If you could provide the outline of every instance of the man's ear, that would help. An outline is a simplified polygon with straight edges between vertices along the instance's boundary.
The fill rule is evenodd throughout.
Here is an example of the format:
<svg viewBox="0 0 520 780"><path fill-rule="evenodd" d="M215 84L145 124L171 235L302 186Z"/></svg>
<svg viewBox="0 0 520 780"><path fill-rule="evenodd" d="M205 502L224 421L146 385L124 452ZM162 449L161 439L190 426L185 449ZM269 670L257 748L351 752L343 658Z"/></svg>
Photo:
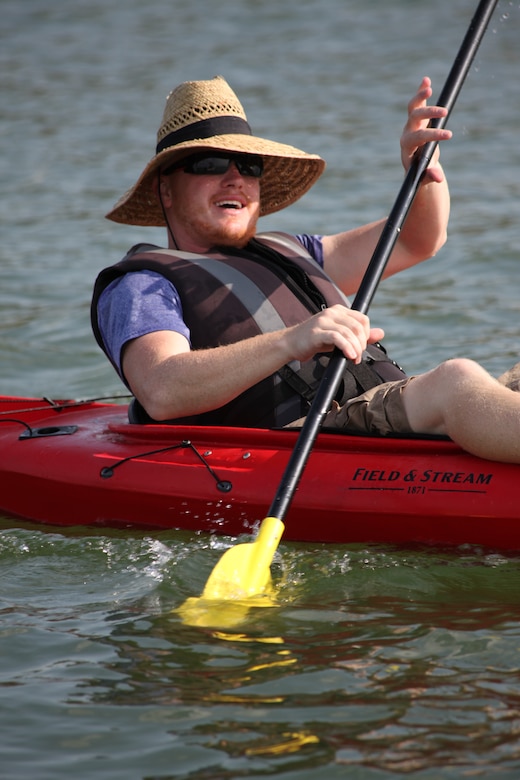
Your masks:
<svg viewBox="0 0 520 780"><path fill-rule="evenodd" d="M165 207L170 207L172 200L170 183L167 177L162 176L158 174L157 178L154 179L153 184L153 189L157 199L161 201Z"/></svg>

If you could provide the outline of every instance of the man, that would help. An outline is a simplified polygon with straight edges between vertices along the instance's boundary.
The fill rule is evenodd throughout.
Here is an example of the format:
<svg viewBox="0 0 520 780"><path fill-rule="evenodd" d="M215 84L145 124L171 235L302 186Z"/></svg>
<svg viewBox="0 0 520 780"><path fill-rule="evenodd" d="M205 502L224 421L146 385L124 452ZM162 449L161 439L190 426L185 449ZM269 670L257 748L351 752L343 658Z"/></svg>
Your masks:
<svg viewBox="0 0 520 780"><path fill-rule="evenodd" d="M337 346L349 360L342 388L325 425L384 434L416 432L446 434L475 455L520 463L520 397L466 358L447 361L426 374L408 379L378 344L385 332L371 325L367 316L349 309L345 296L356 292L383 227L384 219L347 232L322 237L256 233L257 219L293 203L313 185L324 169L323 159L289 146L253 136L240 101L222 77L209 80L183 83L168 96L155 154L136 183L107 216L118 223L166 226L168 233L168 251L144 244L133 248L122 262L102 272L96 281L92 309L93 328L98 341L135 397L132 419L141 422L188 420L197 423L248 425L288 425L304 415L322 375L328 354ZM436 150L384 275L396 273L436 254L445 242L449 211L449 192ZM448 140L452 132L427 127L430 119L446 115L443 108L426 104L432 93L430 80L425 77L408 107L408 118L401 137L401 158L406 171L417 148L427 142Z"/></svg>

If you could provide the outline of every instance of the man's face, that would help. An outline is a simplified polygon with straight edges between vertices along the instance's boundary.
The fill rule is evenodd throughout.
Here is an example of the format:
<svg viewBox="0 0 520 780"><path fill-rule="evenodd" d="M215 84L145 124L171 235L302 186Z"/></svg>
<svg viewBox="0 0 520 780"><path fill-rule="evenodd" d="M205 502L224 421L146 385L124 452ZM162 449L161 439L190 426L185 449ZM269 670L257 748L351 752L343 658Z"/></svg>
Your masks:
<svg viewBox="0 0 520 780"><path fill-rule="evenodd" d="M240 247L245 245L255 235L260 206L260 179L240 174L235 164L231 163L227 171L220 175L195 175L180 169L161 179L161 192L163 200L178 247L187 251L205 252L217 245Z"/></svg>

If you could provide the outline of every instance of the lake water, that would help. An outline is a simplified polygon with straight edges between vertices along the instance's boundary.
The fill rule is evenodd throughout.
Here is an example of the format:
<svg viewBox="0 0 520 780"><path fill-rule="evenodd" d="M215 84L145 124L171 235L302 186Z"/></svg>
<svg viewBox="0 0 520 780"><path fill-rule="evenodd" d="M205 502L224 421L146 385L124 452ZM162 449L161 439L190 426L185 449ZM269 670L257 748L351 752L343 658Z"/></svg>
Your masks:
<svg viewBox="0 0 520 780"><path fill-rule="evenodd" d="M187 780L276 777L286 779L519 777L520 767L520 557L472 548L452 550L281 544L279 562L284 574L281 607L253 613L240 630L213 631L185 625L173 609L196 593L230 541L177 532L160 535L45 529L4 518L0 535L0 777L4 780L98 780ZM151 157L166 94L180 81L224 75L240 96L255 132L323 154L329 166L310 194L288 210L265 219L261 228L328 233L375 219L389 212L401 182L398 141L407 103L423 75L430 75L439 94L477 4L470 1L366 0L220 0L147 0L0 0L2 239L0 246L0 394L87 398L126 392L90 335L89 298L96 273L141 239L163 243L162 230L118 227L102 218ZM497 374L519 358L520 160L519 2L500 1L450 121L455 138L441 150L453 197L449 242L435 259L381 285L371 309L372 319L386 328L388 348L409 372L423 370L448 357L466 354Z"/></svg>

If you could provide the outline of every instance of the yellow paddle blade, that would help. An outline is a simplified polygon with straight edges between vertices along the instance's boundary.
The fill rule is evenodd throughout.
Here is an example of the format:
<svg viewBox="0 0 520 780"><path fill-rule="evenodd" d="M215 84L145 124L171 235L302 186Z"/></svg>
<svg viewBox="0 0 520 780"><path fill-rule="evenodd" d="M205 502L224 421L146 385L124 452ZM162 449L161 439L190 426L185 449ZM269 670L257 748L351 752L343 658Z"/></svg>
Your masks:
<svg viewBox="0 0 520 780"><path fill-rule="evenodd" d="M178 613L185 625L218 629L235 629L245 622L251 608L275 606L275 602L267 596L263 596L246 600L235 601L211 599L205 599L201 597L190 597L178 608L174 611Z"/></svg>
<svg viewBox="0 0 520 780"><path fill-rule="evenodd" d="M243 622L250 608L276 606L270 570L270 566L284 530L284 523L276 517L267 517L261 523L258 534L254 541L237 545L227 550L212 571L206 583L201 597L188 599L176 610L181 616L184 622L190 625L221 627L231 627Z"/></svg>
<svg viewBox="0 0 520 780"><path fill-rule="evenodd" d="M271 578L270 567L284 529L284 523L276 517L267 517L262 521L257 536L253 542L240 544L228 549L214 568L208 579L202 594L202 598L209 599L242 599L257 596L271 589Z"/></svg>

